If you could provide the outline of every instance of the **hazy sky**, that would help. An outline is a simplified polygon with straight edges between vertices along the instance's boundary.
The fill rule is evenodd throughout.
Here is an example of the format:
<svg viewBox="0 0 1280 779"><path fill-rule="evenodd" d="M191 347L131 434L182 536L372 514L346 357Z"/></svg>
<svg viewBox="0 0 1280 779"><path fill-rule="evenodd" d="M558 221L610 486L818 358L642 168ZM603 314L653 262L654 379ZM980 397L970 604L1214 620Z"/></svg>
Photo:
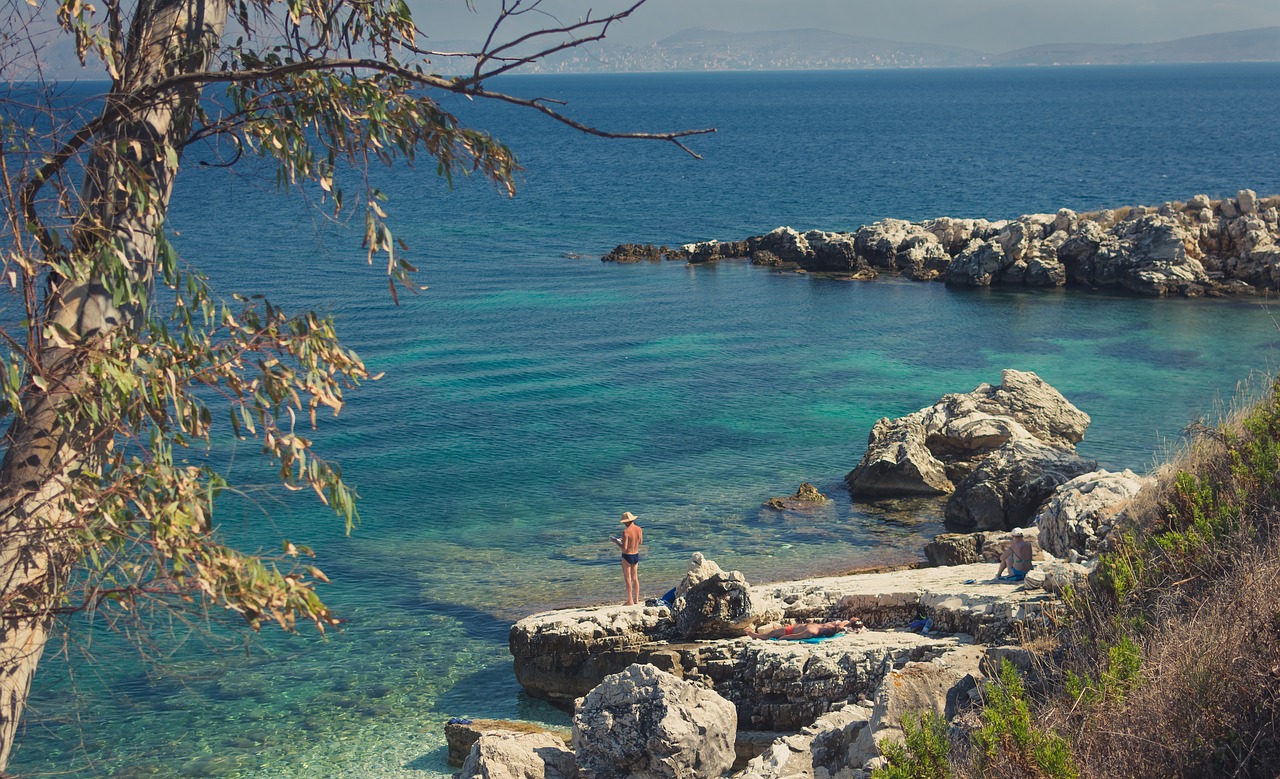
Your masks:
<svg viewBox="0 0 1280 779"><path fill-rule="evenodd" d="M690 26L740 32L811 27L868 37L950 44L996 53L1042 43L1084 42L1115 43L1162 41L1202 34L1280 25L1280 3L1275 0L863 0L648 0L632 17L610 31L609 40L628 44L649 43ZM416 19L438 39L473 38L495 14L499 0L475 0L476 13L467 11L465 0L410 0ZM570 21L593 9L596 14L626 6L625 0L543 0L543 7Z"/></svg>

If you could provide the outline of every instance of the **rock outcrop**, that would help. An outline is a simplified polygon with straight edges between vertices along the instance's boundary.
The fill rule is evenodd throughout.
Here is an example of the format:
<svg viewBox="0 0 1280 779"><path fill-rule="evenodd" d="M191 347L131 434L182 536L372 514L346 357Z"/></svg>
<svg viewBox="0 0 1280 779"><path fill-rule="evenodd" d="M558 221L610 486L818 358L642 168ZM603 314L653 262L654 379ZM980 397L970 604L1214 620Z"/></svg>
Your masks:
<svg viewBox="0 0 1280 779"><path fill-rule="evenodd" d="M749 592L757 621L805 621L858 616L871 630L829 638L817 644L737 638L690 642L680 640L669 610L618 606L553 611L524 618L512 626L510 643L517 679L529 694L563 704L588 693L607 676L638 662L652 665L688 681L713 689L736 706L740 725L752 730L795 730L852 698L871 697L889 669L943 655L968 641L989 642L1014 633L1032 635L1046 626L1045 610L1052 608L1053 598L1044 591L989 582L995 568L989 562L950 568L926 568L752 586ZM935 630L923 636L902 629L921 615L930 618Z"/></svg>
<svg viewBox="0 0 1280 779"><path fill-rule="evenodd" d="M1038 513L1035 522L1040 531L1040 541L1045 550L1058 557L1067 558L1073 551L1084 557L1095 557L1099 538L1104 536L1111 521L1150 480L1138 476L1129 470L1118 473L1099 470L1080 475L1061 485Z"/></svg>
<svg viewBox="0 0 1280 779"><path fill-rule="evenodd" d="M719 777L733 765L737 718L734 706L714 692L647 665L633 665L620 673L607 677L577 704L574 720L573 744L578 768L586 776L596 779L709 779Z"/></svg>
<svg viewBox="0 0 1280 779"><path fill-rule="evenodd" d="M1026 524L1060 485L1097 468L1096 461L1086 460L1072 450L1053 447L1034 440L1023 439L1009 442L984 459L955 489L945 505L945 524L949 530L962 532L973 530L1004 530Z"/></svg>
<svg viewBox="0 0 1280 779"><path fill-rule="evenodd" d="M1261 198L1246 188L1233 197L1214 200L1199 194L1186 201L1079 214L1064 208L1053 214L1027 214L1012 220L938 218L917 223L891 218L849 232L799 231L786 227L738 241L706 241L676 249L623 243L602 259L623 262L669 258L698 263L745 257L759 264L839 274L854 279L872 279L882 272L902 275L917 280L940 280L957 287L1011 286L1125 290L1143 296L1245 294L1280 289L1280 196Z"/></svg>
<svg viewBox="0 0 1280 779"><path fill-rule="evenodd" d="M480 736L456 775L458 779L575 779L579 776L574 752L567 748L563 740L548 733L487 733Z"/></svg>
<svg viewBox="0 0 1280 779"><path fill-rule="evenodd" d="M714 561L706 559L699 551L691 555L686 574L677 585L672 612L676 636L691 640L741 636L753 623L750 585L739 571L724 572Z"/></svg>
<svg viewBox="0 0 1280 779"><path fill-rule="evenodd" d="M471 752L474 744L484 735L516 735L534 733L549 735L558 738L562 747L569 741L571 734L567 729L562 732L545 726L519 721L484 719L452 719L444 727L448 753L447 761L450 765L461 766Z"/></svg>
<svg viewBox="0 0 1280 779"><path fill-rule="evenodd" d="M764 502L764 507L779 511L806 511L826 504L831 500L810 483L806 482L801 484L796 493L786 497L773 497Z"/></svg>
<svg viewBox="0 0 1280 779"><path fill-rule="evenodd" d="M946 395L932 406L895 420L881 419L874 424L863 459L845 478L852 497L950 494L946 509L947 528L957 531L1004 530L1026 523L1048 496L1062 483L1097 467L1095 463L1075 454L1075 444L1081 441L1091 419L1035 374L1005 369L1000 386L982 385L968 393Z"/></svg>
<svg viewBox="0 0 1280 779"><path fill-rule="evenodd" d="M985 646L964 646L930 661L909 663L891 673L877 691L871 716L848 752L848 761L861 768L868 761L880 755L879 745L885 739L903 742L902 719L908 715L929 711L949 719L954 717L962 707L968 704L970 691L976 689L978 680L983 677L979 667L985 653Z"/></svg>
<svg viewBox="0 0 1280 779"><path fill-rule="evenodd" d="M945 467L930 451L926 444L926 432L918 415L909 415L898 420L880 419L875 423L869 436L867 450L858 466L846 476L846 484L854 496L886 497L908 495L938 495L950 493L955 487L947 477Z"/></svg>
<svg viewBox="0 0 1280 779"><path fill-rule="evenodd" d="M926 556L932 565L941 566L967 565L979 562L998 563L1001 555L1011 543L1011 536L1006 532L975 532L973 533L948 533L935 536L934 540L925 546ZM1045 560L1045 555L1039 544L1039 530L1033 527L1024 529L1025 540L1033 546L1033 560Z"/></svg>
<svg viewBox="0 0 1280 779"><path fill-rule="evenodd" d="M870 721L871 708L854 703L844 705L822 716L796 733L778 739L758 756L749 761L743 770L734 775L734 779L814 779L820 774L827 777L850 776L850 769L861 768L861 763L854 764L850 759L851 747Z"/></svg>

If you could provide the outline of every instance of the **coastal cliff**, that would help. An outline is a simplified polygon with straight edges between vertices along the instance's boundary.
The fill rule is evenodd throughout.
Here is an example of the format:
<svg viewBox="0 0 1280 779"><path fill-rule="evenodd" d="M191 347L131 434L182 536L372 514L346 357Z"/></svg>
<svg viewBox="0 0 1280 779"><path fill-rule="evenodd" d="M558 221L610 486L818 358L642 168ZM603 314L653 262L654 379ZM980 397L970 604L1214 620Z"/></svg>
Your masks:
<svg viewBox="0 0 1280 779"><path fill-rule="evenodd" d="M1053 214L1030 214L999 221L945 217L917 222L888 219L849 232L799 231L786 227L736 241L709 240L675 248L623 243L601 259L607 262L679 260L695 264L740 258L762 266L832 274L865 281L886 273L921 281L937 280L956 287L1070 287L1088 290L1117 290L1145 296L1247 295L1280 289L1280 196L1259 197L1247 188L1232 198L1214 200L1201 193L1186 201L1079 213L1064 208Z"/></svg>

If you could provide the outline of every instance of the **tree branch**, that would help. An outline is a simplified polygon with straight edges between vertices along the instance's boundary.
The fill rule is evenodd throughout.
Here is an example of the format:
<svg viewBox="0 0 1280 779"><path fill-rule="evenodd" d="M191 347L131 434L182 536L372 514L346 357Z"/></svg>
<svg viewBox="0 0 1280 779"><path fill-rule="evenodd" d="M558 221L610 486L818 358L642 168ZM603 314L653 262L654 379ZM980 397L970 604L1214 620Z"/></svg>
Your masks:
<svg viewBox="0 0 1280 779"><path fill-rule="evenodd" d="M216 83L238 83L276 80L300 73L345 70L366 70L395 76L416 84L457 94L503 102L532 109L586 134L612 139L658 140L671 142L695 158L702 158L678 139L717 132L715 128L656 133L606 131L575 120L545 105L547 101L537 98L522 98L469 85L469 80L461 81L425 73L381 60L363 58L321 59L293 63L272 68L222 72L209 71L175 75L161 80L138 93L140 101L147 95L177 87L198 86Z"/></svg>

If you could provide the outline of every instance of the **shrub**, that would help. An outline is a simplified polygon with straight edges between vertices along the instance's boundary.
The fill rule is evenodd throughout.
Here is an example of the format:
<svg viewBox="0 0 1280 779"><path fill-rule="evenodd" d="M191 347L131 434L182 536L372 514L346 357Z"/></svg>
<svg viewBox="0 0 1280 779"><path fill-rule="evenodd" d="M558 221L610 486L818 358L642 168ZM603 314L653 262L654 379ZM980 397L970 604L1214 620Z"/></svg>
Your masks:
<svg viewBox="0 0 1280 779"><path fill-rule="evenodd" d="M1079 775L1068 743L1060 736L1038 728L1033 724L1023 684L1012 664L1005 660L1001 664L997 680L986 687L982 716L983 726L973 734L979 772L984 775L1008 775L1013 768L1013 775L1054 779L1073 779Z"/></svg>
<svg viewBox="0 0 1280 779"><path fill-rule="evenodd" d="M901 724L904 735L903 744L889 738L879 743L882 754L888 761L888 765L872 772L872 779L946 779L952 775L949 762L950 746L947 720L933 711L923 711L914 719L909 715L903 718Z"/></svg>

